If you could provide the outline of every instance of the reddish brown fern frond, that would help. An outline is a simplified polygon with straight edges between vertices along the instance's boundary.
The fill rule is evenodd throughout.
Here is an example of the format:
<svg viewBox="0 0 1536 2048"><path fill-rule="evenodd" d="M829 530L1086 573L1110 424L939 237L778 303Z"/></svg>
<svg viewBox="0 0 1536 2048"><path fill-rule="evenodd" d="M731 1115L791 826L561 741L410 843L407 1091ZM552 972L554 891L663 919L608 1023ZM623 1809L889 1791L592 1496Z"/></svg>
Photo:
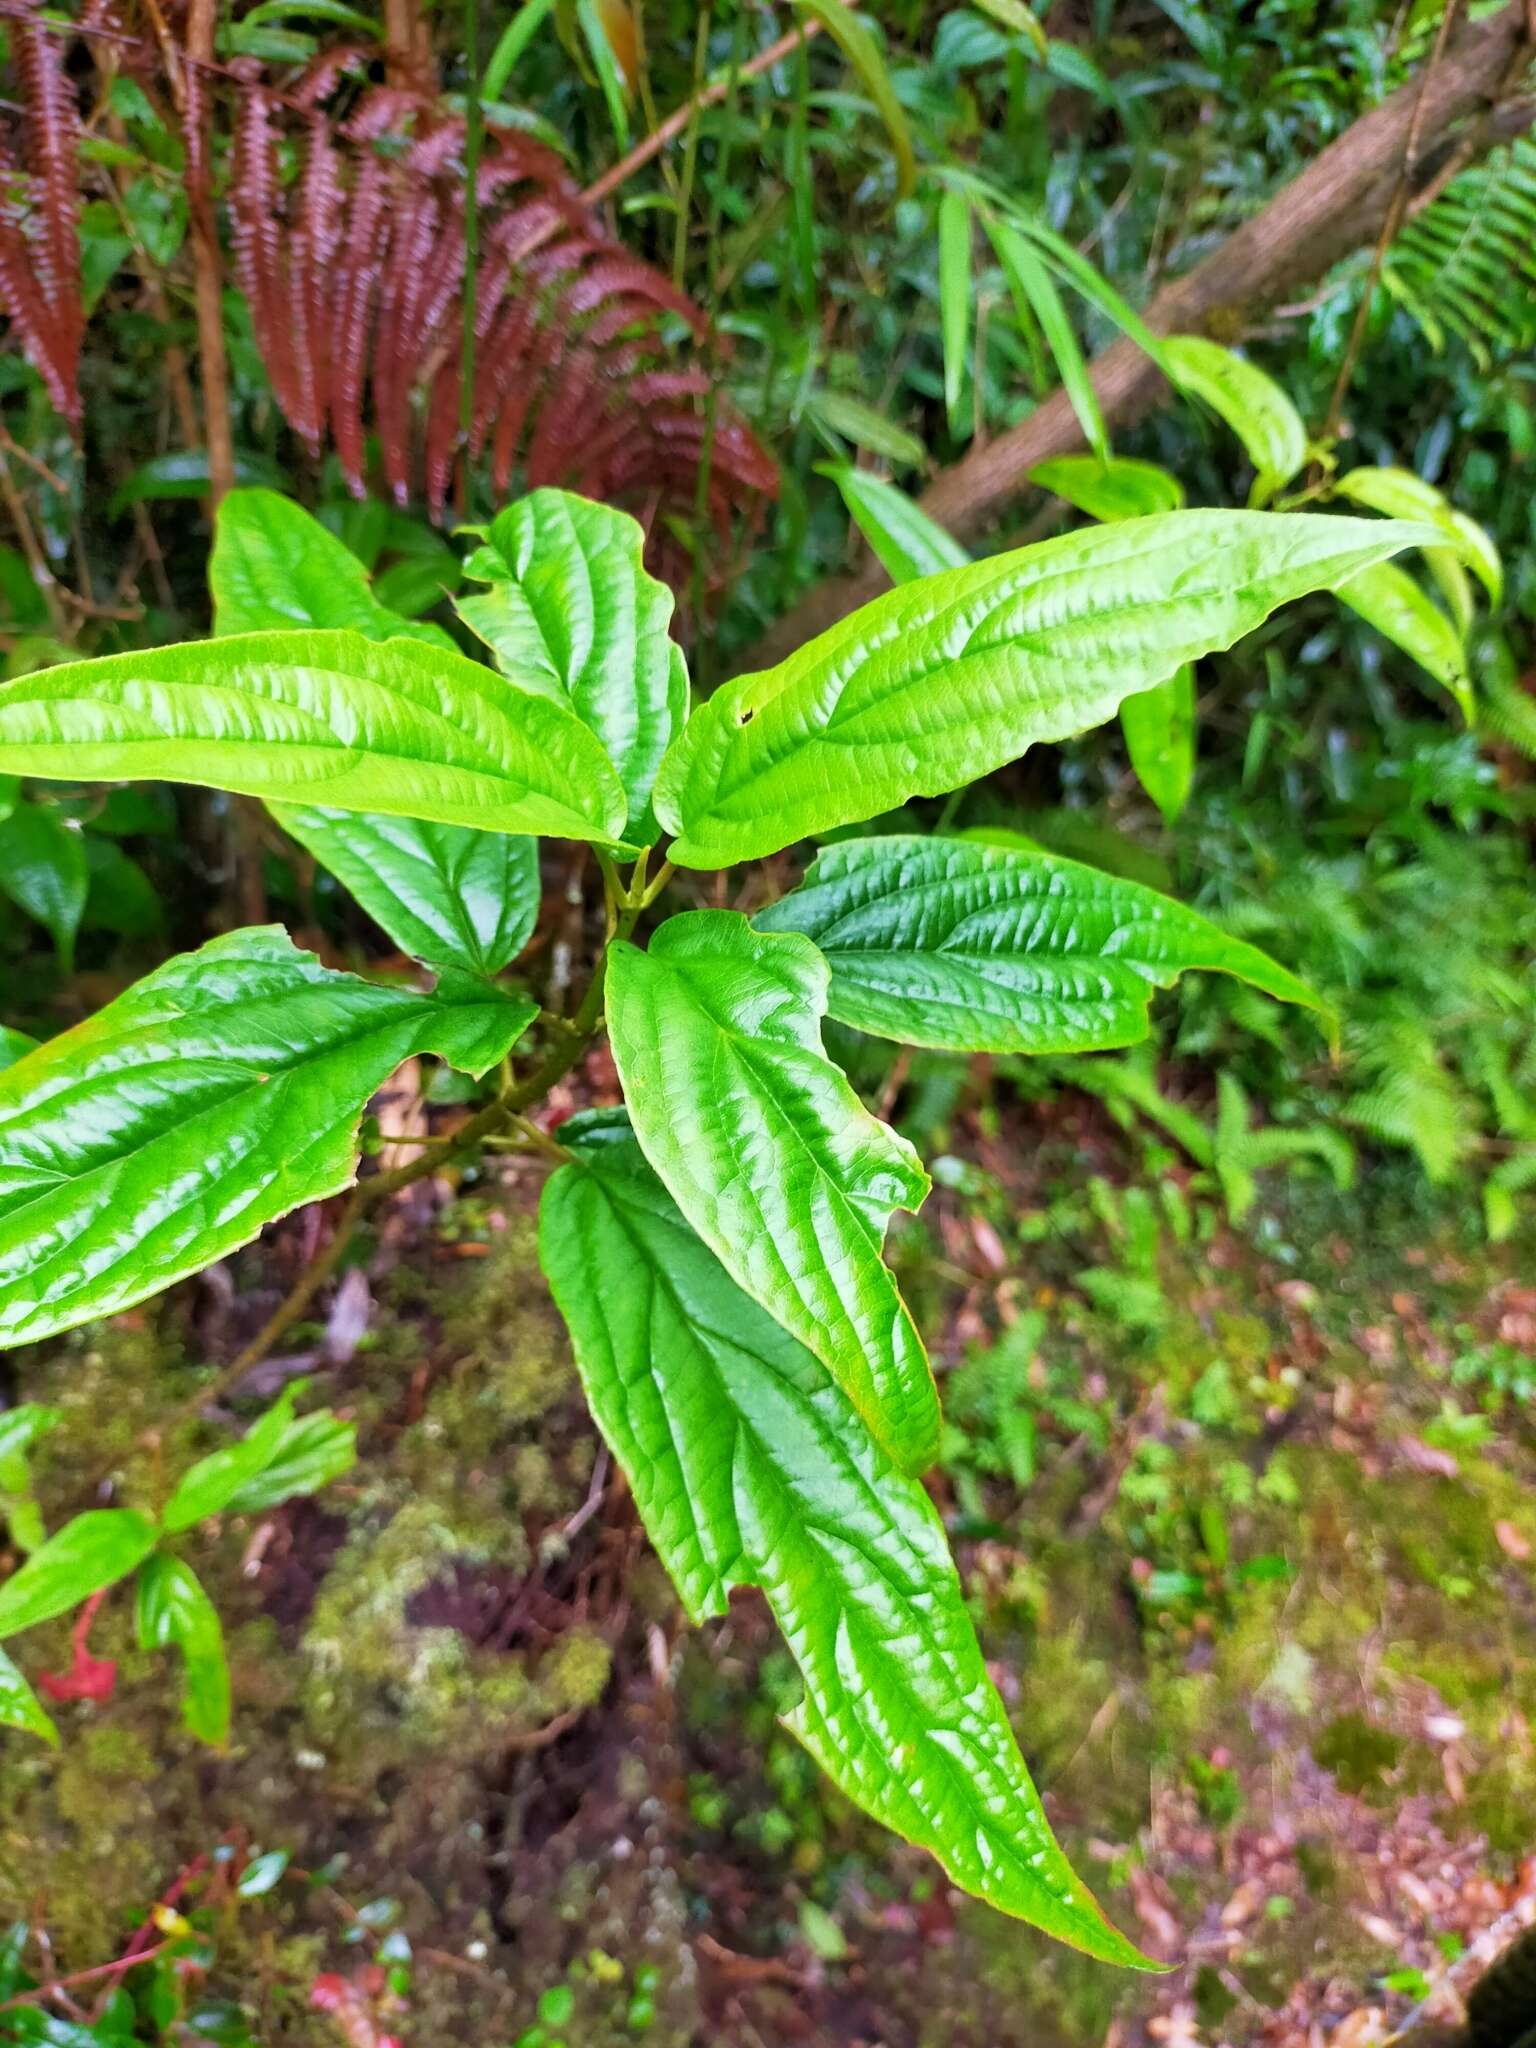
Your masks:
<svg viewBox="0 0 1536 2048"><path fill-rule="evenodd" d="M8 317L25 354L43 380L55 407L74 423L81 417L77 373L83 317L79 271L76 155L80 123L76 97L65 70L66 42L30 11L10 18L10 35L24 106L19 152L0 136L0 308Z"/></svg>
<svg viewBox="0 0 1536 2048"><path fill-rule="evenodd" d="M369 90L341 125L304 115L299 175L284 187L277 172L279 139L296 128L292 112L254 85L237 124L231 200L236 268L278 404L312 450L329 437L354 491L363 492L368 431L377 435L384 487L401 503L420 485L435 513L444 511L456 463L465 458L460 390L465 280L462 123L396 89ZM475 379L467 457L489 456L494 491L505 494L518 467L530 487L558 482L650 510L693 505L707 463L706 510L723 533L736 507L777 489L774 466L743 423L720 403L711 432L704 419L710 380L676 358L705 332L698 309L610 236L551 151L519 133L490 135L477 183L481 251L475 309Z"/></svg>

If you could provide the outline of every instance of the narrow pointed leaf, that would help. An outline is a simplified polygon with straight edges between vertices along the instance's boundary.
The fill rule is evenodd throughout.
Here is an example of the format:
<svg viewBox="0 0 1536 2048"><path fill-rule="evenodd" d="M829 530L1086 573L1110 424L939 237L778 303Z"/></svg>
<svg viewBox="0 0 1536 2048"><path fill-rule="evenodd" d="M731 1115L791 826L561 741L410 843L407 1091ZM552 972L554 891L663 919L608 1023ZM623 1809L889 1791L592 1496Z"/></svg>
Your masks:
<svg viewBox="0 0 1536 2048"><path fill-rule="evenodd" d="M0 1725L36 1735L56 1748L59 1743L58 1731L30 1684L5 1652L0 1650Z"/></svg>
<svg viewBox="0 0 1536 2048"><path fill-rule="evenodd" d="M643 952L628 943L612 948L607 971L606 1006L611 1043L640 1145L694 1227L744 1289L823 1360L871 1428L905 1469L922 1470L936 1450L938 1407L924 1348L880 1251L892 1211L918 1207L929 1181L910 1145L868 1112L821 1047L828 969L813 945L797 935L757 933L736 913L705 911L672 917Z"/></svg>
<svg viewBox="0 0 1536 2048"><path fill-rule="evenodd" d="M136 1609L138 1637L141 1648L175 1648L183 1657L183 1718L190 1732L200 1741L219 1748L227 1741L231 1715L231 1689L221 1624L213 1604L190 1568L177 1558L161 1554L148 1559L138 1579Z"/></svg>
<svg viewBox="0 0 1536 2048"><path fill-rule="evenodd" d="M906 196L915 181L916 165L909 123L875 38L843 0L793 0L798 11L820 21L859 78L885 124L896 166L898 196Z"/></svg>
<svg viewBox="0 0 1536 2048"><path fill-rule="evenodd" d="M357 1166L357 1122L368 1099L403 1059L430 1052L475 1075L502 1058L531 1020L537 1006L465 976L444 977L430 996L331 972L269 926L236 932L168 963L81 1025L38 1048L0 1076L0 1343L20 1343L125 1308L252 1240L267 1221L348 1186Z"/></svg>
<svg viewBox="0 0 1536 2048"><path fill-rule="evenodd" d="M1100 406L1078 341L1052 273L1027 239L1008 223L988 218L988 232L1015 301L1035 315L1085 439L1101 462L1109 459L1109 444Z"/></svg>
<svg viewBox="0 0 1536 2048"><path fill-rule="evenodd" d="M763 1589L800 1670L805 1691L788 1724L846 1795L881 1822L935 1854L956 1884L1106 1961L1135 1965L1144 1959L1103 1917L1054 1840L998 1696L988 1679L937 1515L920 1484L895 1470L819 1360L743 1294L673 1205L615 1112L598 1112L563 1127L578 1163L561 1168L544 1190L540 1236L542 1261L574 1339L576 1357L596 1420L628 1475L643 1520L694 1619L723 1613L733 1585Z"/></svg>
<svg viewBox="0 0 1536 2048"><path fill-rule="evenodd" d="M629 515L564 491L541 488L499 513L465 564L466 575L490 586L485 592L456 599L458 614L487 643L510 674L568 705L601 741L625 791L632 831L643 822L659 760L687 716L687 679L681 651L669 636L673 594L643 568L644 532Z"/></svg>
<svg viewBox="0 0 1536 2048"><path fill-rule="evenodd" d="M1390 517L1421 519L1442 525L1461 557L1468 562L1495 606L1502 600L1503 566L1497 547L1484 528L1449 503L1444 494L1411 471L1392 466L1362 466L1333 481L1334 494Z"/></svg>
<svg viewBox="0 0 1536 2048"><path fill-rule="evenodd" d="M495 830L614 842L622 835L624 795L598 741L567 707L456 654L401 639L378 645L348 630L254 634L69 663L23 678L0 690L0 771L71 781L153 779L189 782L261 797L425 818Z"/></svg>
<svg viewBox="0 0 1536 2048"><path fill-rule="evenodd" d="M1288 599L1337 584L1405 547L1439 539L1435 527L1367 520L1225 511L1174 512L1081 531L912 582L879 598L769 670L727 682L695 715L663 763L656 790L656 813L677 838L670 857L685 867L719 867L775 851L799 838L877 815L916 796L940 794L1014 760L1032 744L1064 738L1104 722L1127 696L1171 676L1182 663L1233 644Z"/></svg>
<svg viewBox="0 0 1536 2048"><path fill-rule="evenodd" d="M89 1597L135 1570L154 1545L158 1534L155 1525L142 1515L127 1509L86 1510L69 1521L0 1586L0 1638L10 1636L71 1610Z"/></svg>
<svg viewBox="0 0 1536 2048"><path fill-rule="evenodd" d="M541 900L537 842L530 838L376 814L333 811L314 807L277 804L270 807L277 822L333 874L400 948L435 967L453 966L490 976L520 954L533 930Z"/></svg>
<svg viewBox="0 0 1536 2048"><path fill-rule="evenodd" d="M352 630L377 643L404 637L452 652L454 643L439 626L419 623L385 607L374 596L368 571L348 547L306 510L274 490L252 487L230 491L219 508L209 574L218 636L309 627Z"/></svg>
<svg viewBox="0 0 1536 2048"><path fill-rule="evenodd" d="M1167 823L1172 824L1182 812L1192 786L1195 762L1196 693L1193 665L1185 664L1167 681L1127 698L1120 707L1120 721L1130 765Z"/></svg>
<svg viewBox="0 0 1536 2048"><path fill-rule="evenodd" d="M894 836L840 842L820 853L801 887L757 915L758 930L800 932L812 939L832 970L826 1008L839 1021L881 1036L946 1049L1062 1053L1126 1046L1147 1036L1149 997L1189 969L1227 972L1279 999L1320 1009L1319 999L1295 975L1170 897L1077 862L956 839Z"/></svg>
<svg viewBox="0 0 1536 2048"><path fill-rule="evenodd" d="M1254 502L1261 505L1301 469L1307 457L1307 437L1304 423L1287 393L1261 369L1237 353L1203 337L1180 335L1167 338L1163 344L1164 368L1182 391L1207 403L1241 440L1257 473Z"/></svg>
<svg viewBox="0 0 1536 2048"><path fill-rule="evenodd" d="M898 584L949 567L960 566L972 560L968 551L943 528L924 514L910 496L895 485L849 464L826 464L822 469L837 485L852 518L894 583Z"/></svg>
<svg viewBox="0 0 1536 2048"><path fill-rule="evenodd" d="M1129 458L1113 457L1104 462L1092 456L1068 455L1049 460L1030 471L1029 482L1062 498L1094 519L1106 522L1176 510L1184 504L1184 490L1178 479L1160 466Z"/></svg>
<svg viewBox="0 0 1536 2048"><path fill-rule="evenodd" d="M939 297L946 414L951 431L955 430L968 367L971 327L971 214L963 192L947 188L940 198L937 223Z"/></svg>
<svg viewBox="0 0 1536 2048"><path fill-rule="evenodd" d="M426 962L494 974L522 949L537 912L539 890L536 845L526 837L385 814L272 804L277 821L343 883L398 946ZM355 630L377 642L407 636L456 651L441 628L417 625L376 602L364 565L311 515L275 492L255 489L231 492L220 507L210 573L218 635L297 626Z"/></svg>
<svg viewBox="0 0 1536 2048"><path fill-rule="evenodd" d="M1470 723L1475 709L1463 642L1452 621L1412 578L1395 564L1383 562L1363 570L1340 586L1337 594L1343 602L1405 652L1449 691Z"/></svg>

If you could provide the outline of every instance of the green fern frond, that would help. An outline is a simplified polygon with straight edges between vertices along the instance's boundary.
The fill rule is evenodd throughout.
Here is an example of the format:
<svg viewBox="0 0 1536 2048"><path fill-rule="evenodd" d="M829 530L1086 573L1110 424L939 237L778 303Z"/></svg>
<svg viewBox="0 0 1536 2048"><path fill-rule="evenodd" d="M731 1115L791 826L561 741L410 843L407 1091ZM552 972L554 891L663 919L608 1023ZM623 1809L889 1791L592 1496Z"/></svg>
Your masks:
<svg viewBox="0 0 1536 2048"><path fill-rule="evenodd" d="M1434 346L1442 346L1447 332L1461 337L1485 364L1493 351L1516 351L1536 345L1536 141L1520 136L1456 178L1432 205L1405 227L1393 245L1382 273L1382 281L1419 323Z"/></svg>
<svg viewBox="0 0 1536 2048"><path fill-rule="evenodd" d="M1441 1184L1453 1178L1479 1141L1479 1108L1443 1061L1435 1036L1417 1016L1391 1012L1370 1017L1349 1034L1359 1085L1345 1100L1341 1113L1345 1120L1382 1141L1413 1149L1430 1181Z"/></svg>

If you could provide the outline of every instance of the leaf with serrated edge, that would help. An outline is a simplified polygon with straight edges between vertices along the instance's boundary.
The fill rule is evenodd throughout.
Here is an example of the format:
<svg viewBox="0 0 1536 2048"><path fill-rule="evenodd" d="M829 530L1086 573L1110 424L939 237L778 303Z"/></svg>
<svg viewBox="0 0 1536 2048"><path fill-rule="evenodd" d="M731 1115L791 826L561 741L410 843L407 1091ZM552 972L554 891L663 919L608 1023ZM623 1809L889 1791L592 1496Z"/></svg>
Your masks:
<svg viewBox="0 0 1536 2048"><path fill-rule="evenodd" d="M608 842L620 839L625 813L623 792L598 740L567 707L460 655L402 639L379 644L348 630L253 634L68 663L23 678L0 689L0 771L67 781L154 779L187 782L260 797L426 818L487 829Z"/></svg>
<svg viewBox="0 0 1536 2048"><path fill-rule="evenodd" d="M197 1740L221 1748L227 1740L231 1714L231 1687L222 1629L216 1609L190 1568L177 1558L161 1554L148 1559L139 1576L136 1605L138 1640L143 1649L173 1647L181 1652L184 1668L182 1705L185 1724Z"/></svg>
<svg viewBox="0 0 1536 2048"><path fill-rule="evenodd" d="M880 1250L891 1212L919 1206L929 1182L912 1148L866 1109L820 1045L828 969L813 945L797 935L759 934L736 912L706 911L677 915L660 927L647 952L623 943L610 952L604 998L613 1053L642 1148L689 1220L743 1288L822 1358L876 1434L905 1469L922 1470L936 1452L939 1409L923 1345Z"/></svg>
<svg viewBox="0 0 1536 2048"><path fill-rule="evenodd" d="M560 1168L544 1190L540 1256L572 1337L593 1414L629 1478L641 1515L693 1619L724 1613L731 1586L762 1588L801 1671L805 1693L787 1723L845 1794L875 1818L933 1853L957 1885L1103 1960L1133 1966L1146 1960L1103 1916L1055 1843L998 1696L988 1679L938 1517L920 1484L894 1469L820 1362L741 1292L680 1215L640 1154L619 1112L593 1112L562 1127L578 1163Z"/></svg>
<svg viewBox="0 0 1536 2048"><path fill-rule="evenodd" d="M435 967L454 965L490 976L518 956L533 930L541 900L537 842L527 837L373 814L335 811L276 803L270 807L276 821L340 881L398 947Z"/></svg>
<svg viewBox="0 0 1536 2048"><path fill-rule="evenodd" d="M230 933L168 963L88 1020L0 1072L0 1343L21 1343L121 1310L251 1241L266 1222L348 1186L357 1168L357 1122L367 1100L405 1058L430 1052L477 1076L502 1058L536 1014L536 1005L464 976L444 976L430 996L329 971L273 926Z"/></svg>
<svg viewBox="0 0 1536 2048"><path fill-rule="evenodd" d="M1031 744L1062 739L1104 722L1126 696L1167 678L1184 662L1233 644L1287 600L1338 583L1403 548L1444 541L1439 529L1407 523L1221 510L1175 512L1081 531L912 582L885 594L772 668L725 684L698 710L662 764L655 795L657 815L677 837L669 857L686 867L719 867L773 852L797 839L879 814L915 796L940 794L1017 759Z"/></svg>
<svg viewBox="0 0 1536 2048"><path fill-rule="evenodd" d="M673 593L644 570L644 531L630 515L562 490L539 489L499 513L465 564L465 575L489 584L487 591L454 600L459 616L487 643L509 672L567 703L602 742L627 795L631 838L642 829L658 764L672 735L681 729L687 714L687 676L681 650L669 637Z"/></svg>
<svg viewBox="0 0 1536 2048"><path fill-rule="evenodd" d="M66 1612L135 1569L154 1546L158 1533L155 1524L134 1510L96 1509L82 1512L69 1521L0 1586L0 1638L10 1636Z"/></svg>
<svg viewBox="0 0 1536 2048"><path fill-rule="evenodd" d="M756 916L758 930L802 933L813 941L832 970L826 1008L838 1021L880 1036L948 1050L1062 1053L1127 1046L1147 1036L1149 999L1187 970L1224 971L1281 1000L1320 1009L1318 997L1295 975L1170 897L1077 862L955 839L894 836L842 841L820 853L802 886Z"/></svg>
<svg viewBox="0 0 1536 2048"><path fill-rule="evenodd" d="M219 636L307 627L354 630L377 643L403 637L454 652L454 643L441 627L408 619L381 604L374 596L368 571L346 545L303 508L272 489L253 487L229 491L219 508L208 574Z"/></svg>

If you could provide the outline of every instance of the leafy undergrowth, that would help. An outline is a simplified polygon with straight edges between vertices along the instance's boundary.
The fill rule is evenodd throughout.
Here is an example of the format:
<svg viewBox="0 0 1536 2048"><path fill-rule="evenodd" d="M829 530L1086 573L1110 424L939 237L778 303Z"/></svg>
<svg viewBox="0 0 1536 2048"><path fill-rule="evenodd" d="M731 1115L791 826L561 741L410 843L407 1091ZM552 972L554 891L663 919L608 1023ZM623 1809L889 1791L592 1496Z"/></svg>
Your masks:
<svg viewBox="0 0 1536 2048"><path fill-rule="evenodd" d="M261 2042L881 2043L890 2048L1121 2042L1371 2042L1443 1977L1471 1972L1488 1929L1536 1915L1528 1817L1536 1808L1536 1445L1526 1414L1536 1378L1536 1291L1518 1285L1522 1247L1474 1248L1381 1168L1346 1198L1295 1178L1235 1236L1182 1168L1131 1180L1126 1141L1086 1097L955 1115L934 1203L894 1248L943 1377L948 1432L934 1488L951 1527L988 1656L1065 1841L1116 1917L1176 1970L1139 1982L1082 1960L949 1891L934 1866L858 1817L777 1724L792 1672L754 1598L703 1634L688 1631L589 1423L530 1248L534 1173L402 1202L329 1316L262 1375L302 1370L361 1427L358 1469L328 1493L211 1537L204 1574L227 1620L238 1708L231 1754L212 1759L177 1732L171 1677L133 1646L130 1616L107 1604L89 1646L119 1666L112 1698L60 1706L61 1753L8 1736L0 1753L0 1908L46 1931L52 1971L110 1960L194 1860L232 1845L290 1852L282 1877L218 1930L206 1993L242 2002ZM208 1430L186 1414L199 1359L235 1349L302 1257L303 1217L219 1279L15 1361L19 1390L65 1410L38 1466L48 1509L79 1504L83 1474L114 1467L129 1505ZM69 1664L68 1629L56 1627L49 1667Z"/></svg>

